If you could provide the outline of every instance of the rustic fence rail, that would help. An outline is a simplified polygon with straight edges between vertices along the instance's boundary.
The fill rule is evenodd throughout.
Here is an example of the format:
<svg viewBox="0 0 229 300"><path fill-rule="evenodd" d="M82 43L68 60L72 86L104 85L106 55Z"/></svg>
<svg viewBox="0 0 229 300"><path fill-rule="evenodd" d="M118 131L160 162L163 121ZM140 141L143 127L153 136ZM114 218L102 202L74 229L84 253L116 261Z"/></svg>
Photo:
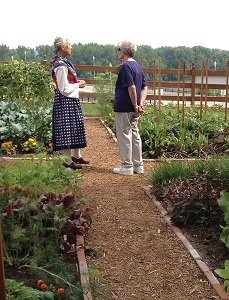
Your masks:
<svg viewBox="0 0 229 300"><path fill-rule="evenodd" d="M226 113L229 107L228 85L229 75L229 61L226 62L227 66L226 70L208 70L208 61L203 61L201 70L196 70L194 62L189 70L187 68L184 61L182 65L178 60L178 69L161 69L160 59L158 62L154 61L154 68L147 68L143 67L143 72L146 74L151 74L154 80L146 82L150 90L149 91L146 99L153 103L163 101L173 102L175 101L184 105L193 105L198 104L204 108L208 105L212 105L218 103L222 105ZM88 71L92 73L97 72L108 73L118 73L120 69L120 66L107 66L85 65L73 65L79 71ZM177 77L177 81L162 81L163 75L174 75ZM81 97L96 98L96 94L93 92L81 92ZM93 78L84 78L88 84L95 85L95 79ZM44 59L43 64L47 66L50 65ZM142 65L142 58L139 63ZM211 93L215 90L214 94ZM218 94L220 90L221 94Z"/></svg>
<svg viewBox="0 0 229 300"><path fill-rule="evenodd" d="M155 107L157 105L161 106L162 101L175 102L179 109L183 108L188 105L192 105L199 104L202 112L209 106L216 104L222 105L222 109L225 114L225 122L227 119L227 114L229 107L228 83L229 79L229 61L226 62L226 70L208 70L208 60L202 62L202 66L201 70L195 69L195 64L193 63L190 69L187 69L185 62L182 63L178 61L178 69L162 69L161 66L160 60L154 60L154 68L147 68L143 67L143 73L152 75L153 80L147 82L148 88L148 94L146 100ZM85 80L88 85L95 85L95 79L93 76L94 72L103 73L109 72L110 74L119 72L121 66L108 66L86 65L74 65L77 71L87 71L92 73L91 78L80 78ZM92 90L90 91L84 91L80 92L80 97L89 99L93 98L96 99L96 93ZM177 79L177 81L168 81L162 80L164 75L174 75ZM42 63L45 67L49 67L49 61L48 63L45 55ZM140 58L140 65L142 65L142 58ZM9 63L1 61L0 63Z"/></svg>

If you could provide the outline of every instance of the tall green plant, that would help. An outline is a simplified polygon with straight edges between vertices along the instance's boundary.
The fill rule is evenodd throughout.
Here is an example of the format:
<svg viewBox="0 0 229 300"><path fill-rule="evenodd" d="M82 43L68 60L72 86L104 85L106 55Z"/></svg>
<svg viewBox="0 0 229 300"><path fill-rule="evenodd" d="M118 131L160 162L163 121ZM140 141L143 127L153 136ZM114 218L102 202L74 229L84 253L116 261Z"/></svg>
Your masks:
<svg viewBox="0 0 229 300"><path fill-rule="evenodd" d="M21 108L28 107L32 107L35 105L34 100L38 99L42 100L42 107L49 105L51 100L53 97L54 88L51 77L48 72L42 64L36 63L27 63L16 61L12 61L7 64L0 64L0 101L8 99L12 101L18 101Z"/></svg>
<svg viewBox="0 0 229 300"><path fill-rule="evenodd" d="M160 192L163 187L162 182L167 183L174 182L178 179L189 179L195 176L204 174L206 172L208 173L208 177L210 182L216 187L220 187L224 190L229 189L229 161L227 157L215 156L206 160L194 160L185 162L179 161L173 161L168 159L164 159L159 162L154 168L151 173L150 182L156 190Z"/></svg>
<svg viewBox="0 0 229 300"><path fill-rule="evenodd" d="M229 151L228 144L223 135L223 128L229 125L225 124L222 114L213 114L210 110L200 121L199 112L188 108L185 112L185 126L182 126L182 121L180 117L179 119L176 111L166 109L162 110L162 117L160 121L152 108L147 108L145 112L141 117L139 128L142 139L143 154L145 158L159 158L163 156L169 157L173 154L178 156L175 157L180 157L179 154L186 156L190 155L200 157L207 157L210 151L211 155L215 150L216 154L218 150L213 148L209 149L209 145L213 142L220 145L221 144L225 146L221 149L226 153Z"/></svg>
<svg viewBox="0 0 229 300"><path fill-rule="evenodd" d="M113 127L114 125L114 117L113 104L115 84L115 80L117 77L117 75L115 75L108 73L99 73L96 77L95 89L99 106L101 117L107 125L108 126Z"/></svg>

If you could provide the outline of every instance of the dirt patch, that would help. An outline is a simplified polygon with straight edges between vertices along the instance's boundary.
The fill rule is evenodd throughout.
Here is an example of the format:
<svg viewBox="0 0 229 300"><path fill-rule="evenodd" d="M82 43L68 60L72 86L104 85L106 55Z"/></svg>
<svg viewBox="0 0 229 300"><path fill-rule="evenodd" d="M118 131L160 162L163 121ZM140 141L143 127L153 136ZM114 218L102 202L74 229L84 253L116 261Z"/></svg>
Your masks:
<svg viewBox="0 0 229 300"><path fill-rule="evenodd" d="M229 259L229 254L227 249L224 243L220 240L220 236L221 230L219 226L212 226L205 228L201 228L201 226L192 226L185 228L181 229L183 233L188 239L191 244L198 252L202 259L213 272L213 273L223 285L223 281L214 271L215 269L220 268L224 269L224 262Z"/></svg>

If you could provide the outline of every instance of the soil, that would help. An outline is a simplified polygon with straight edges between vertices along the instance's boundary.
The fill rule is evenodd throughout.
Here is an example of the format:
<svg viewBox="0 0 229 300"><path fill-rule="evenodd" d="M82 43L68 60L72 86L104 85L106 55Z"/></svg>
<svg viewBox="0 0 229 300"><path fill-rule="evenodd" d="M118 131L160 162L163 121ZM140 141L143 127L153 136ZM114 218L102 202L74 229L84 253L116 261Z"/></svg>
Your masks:
<svg viewBox="0 0 229 300"><path fill-rule="evenodd" d="M92 225L86 238L87 253L91 253L87 257L88 268L98 268L102 275L98 291L101 295L95 299L114 300L143 300L148 299L173 300L192 300L221 299L215 290L208 281L183 244L174 233L162 215L145 192L143 187L149 185L150 172L157 162L144 160L145 173L141 175L125 176L112 173L112 169L120 165L120 159L116 142L112 133L106 129L99 119L93 118L85 118L88 143L88 147L82 150L82 155L91 161L89 165L83 165L82 172L83 180L80 184L80 192L83 197L87 198L89 206L93 209ZM223 244L219 239L220 228L213 228L203 229L199 227L182 228L182 231L200 255L202 259L217 277L213 270L224 267L224 262L228 257L228 253ZM7 278L17 277L16 272L6 268L5 272ZM26 274L20 274L19 279L25 282Z"/></svg>
<svg viewBox="0 0 229 300"><path fill-rule="evenodd" d="M224 269L224 263L226 259L229 259L229 254L227 249L224 243L219 239L221 231L220 227L213 225L209 227L202 227L197 225L195 226L191 226L181 229L183 233L188 239L191 244L195 248L202 258L203 260L213 272L220 282L223 284L222 278L218 277L216 273L214 273L214 269L220 268Z"/></svg>

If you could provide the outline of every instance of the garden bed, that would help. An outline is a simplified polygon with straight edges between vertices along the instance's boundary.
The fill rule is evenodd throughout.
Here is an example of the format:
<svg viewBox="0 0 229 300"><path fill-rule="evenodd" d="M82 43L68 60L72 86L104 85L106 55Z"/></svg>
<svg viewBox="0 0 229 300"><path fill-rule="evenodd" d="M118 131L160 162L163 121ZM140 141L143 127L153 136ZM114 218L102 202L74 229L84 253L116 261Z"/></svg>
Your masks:
<svg viewBox="0 0 229 300"><path fill-rule="evenodd" d="M147 183L148 176L156 161L145 161L145 176L136 175L129 177L123 177L112 173L113 167L117 167L120 161L116 144L98 120L88 120L86 123L89 143L88 148L83 151L83 155L91 160L90 164L82 169L84 180L80 185L81 192L89 201L89 205L94 212L92 219L92 227L86 240L87 246L92 249L91 255L87 257L88 267L95 267L102 271L103 277L100 288L104 299L140 300L155 297L155 299L168 300L172 298L178 300L220 299L216 292L207 282L205 277L188 254L186 250L172 233L148 198L144 196L143 186ZM200 233L200 228L188 228L184 233L213 272L215 268L221 268L227 256L218 237L218 229L212 227ZM219 249L216 252L209 252L210 245L214 245L213 250ZM220 253L215 260L216 253Z"/></svg>

